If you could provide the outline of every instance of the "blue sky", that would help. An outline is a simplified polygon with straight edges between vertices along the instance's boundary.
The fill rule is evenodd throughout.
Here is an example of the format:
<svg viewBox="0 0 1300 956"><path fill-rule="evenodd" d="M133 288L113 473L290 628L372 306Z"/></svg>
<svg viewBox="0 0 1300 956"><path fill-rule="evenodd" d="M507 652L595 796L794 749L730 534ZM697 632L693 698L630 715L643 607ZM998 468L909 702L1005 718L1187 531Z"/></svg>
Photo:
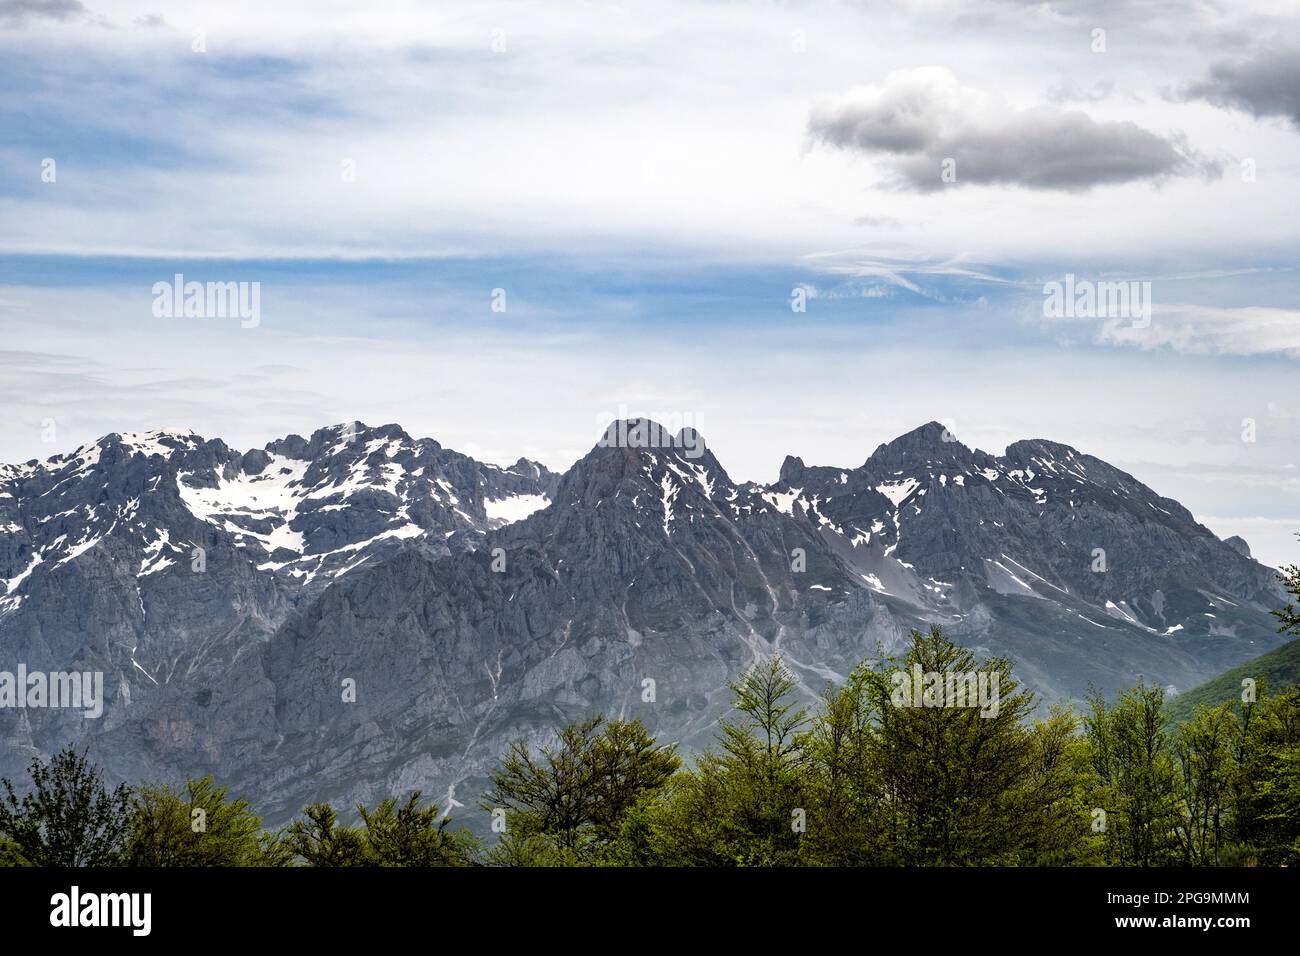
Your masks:
<svg viewBox="0 0 1300 956"><path fill-rule="evenodd" d="M1296 311L1300 106L1278 54L1300 49L1293 2L1175 4L1152 0L718 4L384 4L383 14L344 3L224 4L12 0L0 4L0 389L0 461L44 457L109 432L182 425L244 447L347 419L389 422L495 462L526 455L563 469L591 446L611 413L691 417L736 479L772 480L785 453L826 464L857 465L878 443L934 418L968 444L996 452L1019 437L1052 437L1109 460L1186 505L1219 534L1242 533L1266 562L1297 561L1300 523L1300 311ZM180 271L189 280L261 283L261 322L153 317L151 287ZM1150 281L1152 322L1044 316L1044 286L1070 274L1087 281ZM491 310L493 289L506 290L506 312ZM807 296L806 311L791 311L794 289Z"/></svg>

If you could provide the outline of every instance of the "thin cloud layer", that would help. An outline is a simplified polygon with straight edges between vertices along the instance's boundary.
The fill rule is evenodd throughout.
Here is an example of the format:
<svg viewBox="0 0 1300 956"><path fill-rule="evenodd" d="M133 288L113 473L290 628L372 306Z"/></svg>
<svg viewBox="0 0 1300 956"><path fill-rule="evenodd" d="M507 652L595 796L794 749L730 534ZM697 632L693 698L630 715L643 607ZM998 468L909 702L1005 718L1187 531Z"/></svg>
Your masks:
<svg viewBox="0 0 1300 956"><path fill-rule="evenodd" d="M0 0L0 221L0 332L17 358L0 356L0 462L45 454L44 419L58 422L60 444L173 423L247 447L333 421L391 421L503 464L524 455L563 469L590 447L598 413L626 404L649 413L693 411L738 477L771 480L781 460L770 434L800 433L805 460L857 462L868 449L927 420L955 419L962 438L985 446L1037 434L1062 439L1115 462L1220 463L1227 471L1280 469L1294 460L1300 420L1272 421L1268 401L1296 406L1295 217L1297 135L1283 62L1244 55L1289 32L1292 0L907 0L901 4L801 3L495 4L393 0L380 16L356 4L249 0ZM1042 281L1066 276L1159 278L1149 327L1098 318L1042 323ZM196 279L264 283L261 327L153 318L150 287L180 271ZM1157 487L1207 515L1241 513L1240 485L1172 477ZM1295 490L1251 487L1255 514L1292 517ZM937 199L943 158L954 158L957 186ZM1242 445L1240 421L1259 420L1259 443ZM509 312L490 312L490 291L508 290ZM876 88L824 102L864 82Z"/></svg>
<svg viewBox="0 0 1300 956"><path fill-rule="evenodd" d="M1226 308L1189 305L1171 305L1163 308L1158 307L1149 326L1143 327L1121 320L1107 320L1100 329L1099 341L1108 344L1136 346L1145 349L1168 349L1183 353L1245 356L1258 355L1277 355L1300 359L1300 310L1263 307Z"/></svg>
<svg viewBox="0 0 1300 956"><path fill-rule="evenodd" d="M1038 190L1085 191L1094 187L1194 175L1219 176L1220 164L1197 157L1180 138L1160 136L1129 121L1098 121L1081 111L1042 106L1017 110L989 95L961 85L952 72L938 66L891 73L883 85L857 89L838 99L816 105L810 115L809 132L818 141L880 160L897 186L927 192L952 184L1011 185Z"/></svg>
<svg viewBox="0 0 1300 956"><path fill-rule="evenodd" d="M10 25L23 23L30 20L66 20L87 14L87 8L78 0L0 0L0 24Z"/></svg>

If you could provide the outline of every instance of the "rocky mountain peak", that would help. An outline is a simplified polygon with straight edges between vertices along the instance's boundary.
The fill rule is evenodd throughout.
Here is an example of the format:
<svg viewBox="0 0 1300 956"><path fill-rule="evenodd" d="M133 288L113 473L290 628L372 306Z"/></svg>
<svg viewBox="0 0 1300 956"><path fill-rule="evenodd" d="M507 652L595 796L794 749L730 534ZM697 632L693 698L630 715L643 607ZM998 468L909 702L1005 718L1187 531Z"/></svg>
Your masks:
<svg viewBox="0 0 1300 956"><path fill-rule="evenodd" d="M665 508L672 494L668 488L685 484L694 487L708 498L734 487L731 480L708 448L702 435L692 427L684 427L675 433L651 419L637 418L612 421L590 452L570 469L561 480L556 500L577 501L594 501L619 495L626 490L631 498L639 502L638 488L646 492L646 501L662 495Z"/></svg>
<svg viewBox="0 0 1300 956"><path fill-rule="evenodd" d="M778 481L787 486L799 486L807 467L801 457L787 455L781 466Z"/></svg>
<svg viewBox="0 0 1300 956"><path fill-rule="evenodd" d="M972 451L963 444L942 424L932 421L878 447L868 459L864 467L877 471L888 470L908 470L922 465L970 461Z"/></svg>
<svg viewBox="0 0 1300 956"><path fill-rule="evenodd" d="M1230 547L1235 551L1245 557L1251 557L1251 550L1247 541L1239 536L1231 536L1223 540L1225 544Z"/></svg>
<svg viewBox="0 0 1300 956"><path fill-rule="evenodd" d="M1019 440L1008 445L1002 460L1009 468L1036 468L1037 472L1059 475L1069 473L1085 480L1100 482L1116 476L1136 481L1112 466L1063 443L1038 438Z"/></svg>
<svg viewBox="0 0 1300 956"><path fill-rule="evenodd" d="M880 447L860 469L825 467L787 456L777 485L734 484L697 432L632 418L612 423L595 447L561 477L522 457L510 469L486 464L390 425L343 423L244 452L176 430L112 436L44 463L0 467L0 665L105 670L111 713L92 728L53 712L20 728L0 712L0 736L36 748L85 739L114 772L133 779L217 775L286 810L300 810L322 760L339 769L339 793L355 802L400 780L430 787L473 778L513 735L598 711L642 714L667 740L711 739L714 721L731 705L725 683L764 655L785 655L810 700L876 650L897 651L910 628L940 623L961 643L1013 659L1046 701L1076 698L1092 683L1108 691L1143 676L1178 688L1197 683L1276 643L1277 575L1250 559L1244 541L1219 541L1178 505L1101 460L1041 438L1014 443L1003 458L969 450L933 421ZM360 707L338 709L338 673L365 675ZM645 677L656 679L664 706L637 709Z"/></svg>
<svg viewBox="0 0 1300 956"><path fill-rule="evenodd" d="M175 451L189 449L203 443L203 439L190 429L182 428L161 428L143 432L112 433L100 439L98 443L102 448L111 445L119 445L131 451L143 454L148 458L157 453L165 458Z"/></svg>
<svg viewBox="0 0 1300 956"><path fill-rule="evenodd" d="M594 447L599 448L618 448L669 451L680 451L684 457L693 459L701 457L707 450L704 437L692 426L684 426L675 434L667 427L649 418L631 418L611 421Z"/></svg>

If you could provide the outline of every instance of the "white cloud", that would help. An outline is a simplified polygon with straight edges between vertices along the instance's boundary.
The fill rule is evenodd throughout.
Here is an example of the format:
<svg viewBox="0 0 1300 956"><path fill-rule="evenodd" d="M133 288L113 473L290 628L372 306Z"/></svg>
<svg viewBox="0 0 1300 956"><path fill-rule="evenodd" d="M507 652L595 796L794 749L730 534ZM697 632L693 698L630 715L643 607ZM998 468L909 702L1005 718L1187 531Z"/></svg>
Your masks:
<svg viewBox="0 0 1300 956"><path fill-rule="evenodd" d="M486 459L508 464L522 454L562 470L592 447L610 411L626 404L632 414L689 414L735 479L772 480L785 453L826 465L855 466L879 444L930 420L948 421L962 442L999 454L1011 440L1046 436L1108 460L1196 511L1230 515L1248 502L1258 515L1293 514L1300 415L1291 369L1277 362L1249 371L1195 354L1168 362L1127 350L1080 351L955 337L968 316L951 315L941 335L930 325L898 329L826 323L813 307L809 314L738 328L698 323L669 328L634 323L598 330L577 320L532 322L513 312L494 320L445 293L430 302L420 323L403 314L379 324L410 289L334 283L310 289L264 288L263 324L245 331L236 323L154 320L148 311L148 289L1 289L0 325L25 354L0 356L0 450L7 461L51 454L111 432L180 424L243 449L340 421L392 422L461 450L477 444ZM58 448L41 444L42 421L50 417L59 424ZM1256 443L1241 442L1241 421L1257 419Z"/></svg>
<svg viewBox="0 0 1300 956"><path fill-rule="evenodd" d="M0 61L24 72L5 102L41 120L7 133L0 171L12 188L0 195L0 252L238 258L364 258L551 256L587 270L666 263L676 270L737 262L809 283L829 300L849 293L867 314L873 295L929 296L932 321L908 336L826 323L818 312L738 329L704 314L669 330L598 335L573 316L573 302L512 287L510 321L474 326L456 288L390 289L363 280L267 291L262 329L158 327L141 308L148 290L0 288L0 332L13 355L4 366L3 458L41 455L40 420L56 417L63 448L104 433L174 423L245 446L342 420L390 421L505 463L525 454L562 469L591 446L605 408L689 412L737 478L771 479L785 454L853 466L878 444L929 419L952 420L961 439L994 451L1020 437L1053 437L1110 460L1208 515L1238 514L1244 487L1259 516L1293 515L1294 489L1276 482L1300 441L1294 420L1267 411L1270 401L1294 408L1293 366L1266 357L1296 355L1295 316L1282 278L1256 299L1248 277L1217 305L1163 306L1148 330L1074 326L1118 349L1052 348L995 306L977 316L990 341L964 334L970 315L943 299L944 282L977 279L1003 290L1021 262L1062 274L1104 257L1139 276L1294 262L1297 132L1279 119L1165 95L1233 57L1227 43L1277 30L1290 1L1177 3L1155 0L1031 4L970 0L726 4L662 0L635 5L393 2L377 10L348 0L169 2L160 25L152 2L95 0L92 18L38 19L0 34ZM926 194L873 187L860 154L808 147L807 121L814 104L856 86L878 91L872 143L894 149L986 142L1009 148L1008 184ZM1177 130L1196 153L1225 164L1223 178L1127 182L1081 193L1015 187L1071 133L1097 179L1098 147L1125 149L1133 130L1157 173ZM944 64L913 89L888 82L926 64ZM1244 449L1237 436L1243 417L1260 419L1260 442ZM58 155L58 184L39 183L39 159ZM1108 53L1089 51L1094 23L1110 29ZM1020 138L1049 149L1036 160L1011 151ZM356 182L341 181L342 159L356 160ZM193 30L204 31L207 53L191 52ZM490 50L495 29L505 30L506 52ZM1235 174L1243 159L1254 162L1254 181ZM1086 115L1060 105L1082 97Z"/></svg>
<svg viewBox="0 0 1300 956"><path fill-rule="evenodd" d="M343 2L168 4L165 26L133 24L155 10L145 2L95 3L105 22L47 22L0 38L26 72L24 100L59 128L109 134L132 148L64 150L58 184L0 196L0 251L321 257L400 256L453 252L568 252L591 256L614 247L674 246L692 259L769 261L862 242L864 222L891 226L872 235L880 254L1022 256L1047 248L1141 254L1173 244L1203 259L1223 248L1274 248L1297 238L1285 200L1300 188L1293 131L1198 102L1172 103L1160 91L1205 74L1205 55L1191 44L1156 44L1134 58L1124 43L1154 18L1179 31L1210 24L1226 30L1269 12L1269 5L1214 5L1175 17L1163 8L1106 7L1127 26L1102 56L1089 53L1087 30L1052 29L1011 4L933 2L863 7L833 3L728 5L667 0L625 7L447 3L386 5L383 15ZM1015 180L1067 185L1082 166L1086 181L1138 180L1084 195L994 190L919 196L872 188L859 156L805 149L809 110L828 93L857 86L880 87L887 75L938 62L962 80L958 89L931 82L926 109L952 127L927 150L954 145L984 156L958 173L978 179L980 162ZM1258 181L1180 179L1154 190L1141 176L1179 167L1177 130L1194 150L1233 171L1239 157L1256 160ZM0 168L17 183L38 181L38 159L60 149L37 138L22 150L0 150ZM1051 91L1067 85L1103 92L1083 116L1051 106ZM152 165L149 144L191 151L180 164ZM1041 143L1039 157L989 149L1020 139ZM994 111L968 130L955 119L969 104ZM83 92L91 82L123 108L107 111ZM340 182L342 159L356 160L357 181ZM193 30L204 30L207 53L191 52ZM496 29L506 31L506 52L491 52ZM807 49L793 50L797 30Z"/></svg>
<svg viewBox="0 0 1300 956"><path fill-rule="evenodd" d="M1300 310L1264 307L1225 308L1182 304L1160 305L1153 306L1153 314L1149 326L1137 327L1132 321L1113 319L1104 320L1098 333L1099 340L1105 343L1148 349L1170 349L1179 352L1244 356L1274 354L1300 358Z"/></svg>

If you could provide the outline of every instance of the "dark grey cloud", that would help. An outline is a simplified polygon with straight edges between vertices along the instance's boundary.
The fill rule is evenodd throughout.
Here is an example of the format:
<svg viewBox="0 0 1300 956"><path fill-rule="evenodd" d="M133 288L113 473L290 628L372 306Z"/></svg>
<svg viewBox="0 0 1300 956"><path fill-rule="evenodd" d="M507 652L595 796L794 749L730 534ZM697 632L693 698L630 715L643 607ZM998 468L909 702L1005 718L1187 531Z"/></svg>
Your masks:
<svg viewBox="0 0 1300 956"><path fill-rule="evenodd" d="M1238 109L1257 117L1281 116L1300 129L1300 45L1259 50L1255 55L1215 63L1209 68L1207 79L1190 85L1185 92L1186 97L1205 100L1217 106Z"/></svg>
<svg viewBox="0 0 1300 956"><path fill-rule="evenodd" d="M85 15L89 12L79 0L0 0L0 23L21 24L31 20L40 19L57 20L62 21Z"/></svg>
<svg viewBox="0 0 1300 956"><path fill-rule="evenodd" d="M953 184L1015 185L1040 190L1083 191L1094 187L1191 175L1218 176L1222 168L1195 155L1179 137L1160 136L1129 121L1098 121L1081 111L1046 106L1016 111L983 94L960 86L950 72L941 68L924 68L890 76L883 86L859 91L813 109L808 127L813 140L882 160L896 186L926 192L950 185L942 176L946 168L956 176Z"/></svg>

